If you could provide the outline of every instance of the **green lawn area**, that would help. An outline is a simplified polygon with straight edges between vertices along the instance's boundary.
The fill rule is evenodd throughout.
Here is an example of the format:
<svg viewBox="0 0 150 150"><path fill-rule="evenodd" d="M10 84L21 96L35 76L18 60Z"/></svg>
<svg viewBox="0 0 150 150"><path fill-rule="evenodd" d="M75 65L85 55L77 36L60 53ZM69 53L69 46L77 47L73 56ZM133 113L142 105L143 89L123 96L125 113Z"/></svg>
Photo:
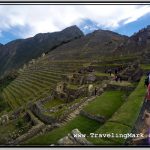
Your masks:
<svg viewBox="0 0 150 150"><path fill-rule="evenodd" d="M119 136L121 135L122 136L128 133L131 133L131 131L138 116L142 105L143 104L143 100L145 93L145 89L143 86L144 78L146 77L142 77L137 87L129 96L127 100L115 113L112 117L111 119L110 119L102 126L97 130L94 132L97 134L112 134ZM97 145L123 145L126 140L125 138L117 138L119 137L113 138L108 137L98 138L93 138L89 137L88 140Z"/></svg>
<svg viewBox="0 0 150 150"><path fill-rule="evenodd" d="M145 70L150 70L150 65L148 64L141 64L140 67Z"/></svg>
<svg viewBox="0 0 150 150"><path fill-rule="evenodd" d="M123 81L119 82L118 80L118 82L114 81L112 81L109 83L113 85L124 86L133 86L133 84L132 83L127 81Z"/></svg>
<svg viewBox="0 0 150 150"><path fill-rule="evenodd" d="M68 84L67 87L67 88L76 90L77 88L78 90L79 85L72 84Z"/></svg>
<svg viewBox="0 0 150 150"><path fill-rule="evenodd" d="M98 76L111 76L107 73L99 72L95 72L95 75Z"/></svg>
<svg viewBox="0 0 150 150"><path fill-rule="evenodd" d="M51 108L59 105L64 103L64 101L59 99L53 99L55 100L48 101L48 102L44 104L44 108Z"/></svg>
<svg viewBox="0 0 150 150"><path fill-rule="evenodd" d="M138 85L135 90L131 93L127 99L127 100L113 116L110 120L110 121L117 122L127 125L131 127L133 126L138 116L140 109L142 106L146 92L146 90L144 86L143 85L145 77L142 77Z"/></svg>
<svg viewBox="0 0 150 150"><path fill-rule="evenodd" d="M101 126L101 124L93 120L87 118L83 116L77 116L77 117L69 122L65 125L59 128L55 129L54 130L43 135L42 135L35 137L34 137L26 142L24 145L45 145L56 144L59 139L62 138L72 131L73 129L77 128L82 132L80 133L87 134L88 134L95 131L96 130Z"/></svg>
<svg viewBox="0 0 150 150"><path fill-rule="evenodd" d="M124 136L124 134L130 133L131 129L130 127L117 123L109 122L106 123L93 133L98 134L108 134L116 136L116 138L114 137L97 137L95 138L91 137L87 138L89 141L96 145L106 145L104 146L111 145L122 145L125 141L126 139L122 136Z"/></svg>
<svg viewBox="0 0 150 150"><path fill-rule="evenodd" d="M84 109L84 111L88 112L89 113L94 115L98 115L103 116L107 118L111 117L114 112L121 106L124 101L124 97L126 93L123 91L107 91L102 94L102 95L98 97L93 101L87 105Z"/></svg>

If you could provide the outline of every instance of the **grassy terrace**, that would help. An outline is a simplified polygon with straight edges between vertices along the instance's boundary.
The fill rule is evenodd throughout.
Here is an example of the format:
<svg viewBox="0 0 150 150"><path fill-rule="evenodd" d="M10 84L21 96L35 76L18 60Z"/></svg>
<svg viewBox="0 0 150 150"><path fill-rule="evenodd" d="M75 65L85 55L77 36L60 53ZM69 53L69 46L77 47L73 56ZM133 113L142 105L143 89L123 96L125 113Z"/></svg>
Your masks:
<svg viewBox="0 0 150 150"><path fill-rule="evenodd" d="M133 86L133 84L132 83L127 81L123 81L119 82L118 80L118 82L114 81L111 81L109 84L121 86Z"/></svg>
<svg viewBox="0 0 150 150"><path fill-rule="evenodd" d="M95 72L95 75L98 76L106 76L108 77L111 76L107 73L99 72Z"/></svg>
<svg viewBox="0 0 150 150"><path fill-rule="evenodd" d="M69 122L69 123L64 126L63 126L60 128L55 129L52 131L43 135L38 136L31 139L27 141L24 145L47 145L56 144L59 139L64 137L65 136L74 129L77 128L83 133L85 134L89 134L89 133L93 132L100 127L101 124L93 120L87 118L83 116L79 116L77 117Z"/></svg>
<svg viewBox="0 0 150 150"><path fill-rule="evenodd" d="M145 89L143 86L144 81L144 77L142 77L138 85L134 91L130 94L126 101L115 113L106 123L97 130L94 132L97 134L101 133L105 134L107 133L112 134L110 133L119 134L117 135L122 134L130 133L138 116L143 103L144 98L145 94ZM93 144L102 145L106 144L107 145L123 145L126 139L124 138L111 138L105 137L107 138L102 137L104 138L89 138L87 139L93 143Z"/></svg>
<svg viewBox="0 0 150 150"><path fill-rule="evenodd" d="M143 70L147 70L150 71L150 65L148 64L141 64L140 66Z"/></svg>
<svg viewBox="0 0 150 150"><path fill-rule="evenodd" d="M55 62L49 63L51 62L45 62L41 60L34 64L32 64L28 67L20 72L20 74L18 78L17 78L13 81L3 90L2 95L3 97L8 103L12 108L16 108L21 106L26 103L33 100L36 100L43 97L49 93L51 89L55 87L58 82L62 80L62 77L66 74L67 74L80 67L81 67L82 63L76 62L75 63L71 62ZM36 68L35 70L33 69Z"/></svg>
<svg viewBox="0 0 150 150"><path fill-rule="evenodd" d="M61 104L65 104L63 107L59 108L59 110L55 112L51 113L48 112L47 114L47 112L44 114L49 115L55 118L61 118L63 114L64 114L67 109L68 111L68 107L69 107L80 102L82 102L80 101L84 98L82 97L78 97L80 98L76 99L73 101L69 103L65 103L63 100L56 99L56 101L54 100L55 101L51 101L47 103L45 103L47 104L43 106L46 108L51 108L52 107L59 106ZM72 112L71 108L69 111Z"/></svg>
<svg viewBox="0 0 150 150"><path fill-rule="evenodd" d="M115 111L119 108L124 101L125 93L126 92L120 91L108 91L102 94L102 95L98 97L83 109L85 111L93 115L98 115L103 116L108 119L109 118L110 118Z"/></svg>
<svg viewBox="0 0 150 150"><path fill-rule="evenodd" d="M59 99L55 99L51 101L48 101L48 102L44 104L44 108L49 108L57 106L64 103L64 101Z"/></svg>

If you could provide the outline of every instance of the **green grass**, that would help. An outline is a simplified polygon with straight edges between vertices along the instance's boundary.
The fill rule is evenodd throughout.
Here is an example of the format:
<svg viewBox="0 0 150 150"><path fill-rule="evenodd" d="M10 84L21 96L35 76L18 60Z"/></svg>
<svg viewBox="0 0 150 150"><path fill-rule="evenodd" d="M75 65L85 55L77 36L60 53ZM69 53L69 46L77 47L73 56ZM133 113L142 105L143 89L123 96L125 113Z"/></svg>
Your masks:
<svg viewBox="0 0 150 150"><path fill-rule="evenodd" d="M51 113L47 113L47 112L44 114L49 115L57 119L62 117L66 110L67 111L68 111L68 107L69 107L75 104L80 102L83 98L84 97L79 97L79 98L74 100L74 101L68 103L64 103L66 104L61 108L58 109L58 111ZM60 101L53 102L55 106L60 105L58 104L63 104L63 101L59 100ZM69 110L71 114L72 110L72 109Z"/></svg>
<svg viewBox="0 0 150 150"><path fill-rule="evenodd" d="M131 129L130 127L120 124L111 122L108 122L106 123L93 133L98 134L108 134L116 136L119 136L117 137L100 137L102 136L94 138L92 137L87 138L89 141L96 145L106 145L104 146L111 145L121 145L125 142L126 138L122 136L124 136L124 134L130 133Z"/></svg>
<svg viewBox="0 0 150 150"><path fill-rule="evenodd" d="M111 76L107 73L99 72L95 72L95 75L98 76Z"/></svg>
<svg viewBox="0 0 150 150"><path fill-rule="evenodd" d="M133 86L133 84L132 83L127 81L123 81L119 82L118 80L118 82L114 81L111 81L109 84L121 86Z"/></svg>
<svg viewBox="0 0 150 150"><path fill-rule="evenodd" d="M125 92L121 91L108 91L102 94L102 95L98 97L92 102L87 105L84 109L84 111L88 112L89 113L94 115L98 115L103 116L107 118L111 117L114 112L119 108L124 101Z"/></svg>
<svg viewBox="0 0 150 150"><path fill-rule="evenodd" d="M146 90L143 85L145 77L142 77L138 85L134 91L130 94L127 100L113 116L110 120L110 121L117 122L124 124L128 126L133 127L134 124L138 116L140 109L142 106L146 92Z"/></svg>
<svg viewBox="0 0 150 150"><path fill-rule="evenodd" d="M150 70L150 65L148 64L141 64L140 67L144 70Z"/></svg>
<svg viewBox="0 0 150 150"><path fill-rule="evenodd" d="M12 133L18 134L20 129L21 130L23 131L19 133L22 134L26 132L27 132L27 131L31 126L30 127L30 123L26 122L23 118L18 118L15 120L11 121L8 123L4 125L0 125L0 136L1 134L0 139L0 144L3 144L4 146L5 142L5 138L9 137L11 135L15 135Z"/></svg>
<svg viewBox="0 0 150 150"><path fill-rule="evenodd" d="M85 134L89 134L89 133L93 132L101 126L101 124L95 121L82 116L80 116L76 117L76 118L72 120L64 126L63 126L43 135L38 136L33 138L29 140L24 144L29 145L45 145L56 144L59 139L62 138L72 131L73 129L78 128L81 132L81 133Z"/></svg>
<svg viewBox="0 0 150 150"><path fill-rule="evenodd" d="M55 99L50 101L49 101L44 104L44 108L51 108L59 105L64 103L64 101L59 99Z"/></svg>
<svg viewBox="0 0 150 150"><path fill-rule="evenodd" d="M109 134L113 133L114 135L118 134L116 135L120 136L120 134L124 135L129 133L130 134L136 120L139 114L143 101L145 94L145 89L143 86L144 78L146 77L142 77L138 85L134 91L130 94L126 102L118 109L112 117L111 119L110 119L102 126L97 130L94 132L97 134ZM104 138L93 138L89 137L88 140L97 145L123 145L126 140L126 138L108 138L110 137Z"/></svg>
<svg viewBox="0 0 150 150"><path fill-rule="evenodd" d="M78 89L79 86L74 84L69 84L68 83L67 88L75 90Z"/></svg>
<svg viewBox="0 0 150 150"><path fill-rule="evenodd" d="M62 80L62 74L72 72L72 70L74 70L82 66L83 63L77 62L49 62L49 60L48 59L43 61L41 58L35 65L32 65L31 65L21 71L19 76L6 87L5 87L3 93L2 91L2 95L5 101L7 101L10 106L14 109L19 107L22 105L24 105L30 101L33 101L38 100L38 99L43 97L49 93L51 89L55 88L56 84ZM36 68L39 70L34 70L36 64ZM71 88L76 88L72 86L71 86Z"/></svg>

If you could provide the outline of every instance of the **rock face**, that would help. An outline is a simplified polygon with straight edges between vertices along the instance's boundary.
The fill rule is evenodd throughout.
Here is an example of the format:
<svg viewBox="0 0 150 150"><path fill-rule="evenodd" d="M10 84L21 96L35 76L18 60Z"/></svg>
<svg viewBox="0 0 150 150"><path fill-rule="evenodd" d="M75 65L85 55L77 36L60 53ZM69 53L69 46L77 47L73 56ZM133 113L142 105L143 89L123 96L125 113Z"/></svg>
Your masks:
<svg viewBox="0 0 150 150"><path fill-rule="evenodd" d="M33 37L25 39L20 39L10 42L5 45L1 45L0 43L0 75L6 71L13 69L19 68L20 67L24 64L28 62L32 59L34 59L42 55L42 53L47 53L51 51L57 47L61 45L83 36L84 36L81 30L76 26L71 26L59 32L49 33L40 33L36 35Z"/></svg>
<svg viewBox="0 0 150 150"><path fill-rule="evenodd" d="M53 60L65 60L66 58L71 60L74 59L81 59L94 60L92 59L99 57L97 56L102 56L107 55L114 51L118 46L119 45L127 39L127 38L128 37L117 34L117 33L106 30L97 30L79 39L72 41L57 48L52 52L50 53L49 58Z"/></svg>
<svg viewBox="0 0 150 150"><path fill-rule="evenodd" d="M133 54L135 53L137 54L148 50L149 52L150 40L150 26L147 26L147 27L140 30L136 33L134 34L130 37L129 37L127 41L123 43L119 48L118 46L115 52L116 55L117 53L121 55L129 54Z"/></svg>
<svg viewBox="0 0 150 150"><path fill-rule="evenodd" d="M59 146L60 145L91 145L93 144L89 142L84 136L84 134L82 137L82 133L77 129L75 129L71 131L72 132L68 134L68 135L61 139L57 142Z"/></svg>

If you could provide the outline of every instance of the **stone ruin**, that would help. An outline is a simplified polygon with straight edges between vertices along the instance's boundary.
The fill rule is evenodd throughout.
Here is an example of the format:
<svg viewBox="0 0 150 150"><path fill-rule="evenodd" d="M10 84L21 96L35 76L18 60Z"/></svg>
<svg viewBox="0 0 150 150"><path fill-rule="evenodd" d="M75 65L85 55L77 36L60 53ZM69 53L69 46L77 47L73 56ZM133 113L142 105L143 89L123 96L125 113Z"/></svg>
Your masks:
<svg viewBox="0 0 150 150"><path fill-rule="evenodd" d="M4 114L6 115L2 115L0 118L0 125L4 125L8 123L9 122L9 118L8 114Z"/></svg>
<svg viewBox="0 0 150 150"><path fill-rule="evenodd" d="M92 82L96 81L96 76L93 74L94 70L92 66L87 66L89 67L85 67L81 68L76 72L72 74L67 76L66 78L67 82L75 84L84 85L82 84L94 83Z"/></svg>
<svg viewBox="0 0 150 150"><path fill-rule="evenodd" d="M82 133L77 129L75 129L70 132L72 133L70 133L66 136L60 139L57 143L59 145L91 145L93 144L89 142L84 136L84 134L82 137Z"/></svg>

